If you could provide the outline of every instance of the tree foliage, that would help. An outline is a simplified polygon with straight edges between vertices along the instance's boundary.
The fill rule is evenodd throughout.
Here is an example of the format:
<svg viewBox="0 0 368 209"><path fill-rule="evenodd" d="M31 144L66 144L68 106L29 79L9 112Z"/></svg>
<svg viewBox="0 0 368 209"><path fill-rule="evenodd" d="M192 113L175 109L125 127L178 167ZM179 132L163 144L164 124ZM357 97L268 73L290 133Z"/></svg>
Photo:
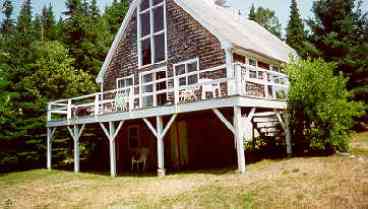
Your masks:
<svg viewBox="0 0 368 209"><path fill-rule="evenodd" d="M273 34L278 37L281 38L281 25L278 19L275 14L275 12L269 9L261 7L258 7L256 11L254 11L254 6L252 5L251 11L249 15L249 19L252 20L253 20L258 23Z"/></svg>
<svg viewBox="0 0 368 209"><path fill-rule="evenodd" d="M288 73L290 81L290 86L288 98L288 108L290 112L292 132L294 141L299 144L304 142L313 148L324 149L331 147L345 151L349 149L349 131L353 124L353 117L359 116L362 112L362 104L348 100L352 94L346 88L347 79L340 75L333 75L337 64L324 62L321 58L316 60L302 60L289 64L286 69Z"/></svg>
<svg viewBox="0 0 368 209"><path fill-rule="evenodd" d="M286 43L297 51L299 55L303 56L307 53L305 51L306 43L305 45L306 39L306 37L304 29L304 25L299 13L299 11L296 0L292 0L292 2L290 8L291 9L290 18L286 31Z"/></svg>
<svg viewBox="0 0 368 209"><path fill-rule="evenodd" d="M361 7L361 2L357 2L354 0L322 0L314 2L313 9L315 15L314 19L310 19L308 23L312 33L310 38L318 52L315 56L320 56L327 61L332 61L337 63L336 73L339 72L343 72L344 76L348 79L347 88L353 91L353 99L368 102L368 61L367 57L368 45L368 22L367 13L363 14Z"/></svg>

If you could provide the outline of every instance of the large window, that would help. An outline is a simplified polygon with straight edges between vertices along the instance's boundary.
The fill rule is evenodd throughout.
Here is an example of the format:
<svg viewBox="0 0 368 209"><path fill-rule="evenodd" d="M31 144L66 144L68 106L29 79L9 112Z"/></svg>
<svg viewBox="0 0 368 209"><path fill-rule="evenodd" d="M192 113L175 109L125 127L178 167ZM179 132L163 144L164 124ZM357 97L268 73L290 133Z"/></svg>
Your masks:
<svg viewBox="0 0 368 209"><path fill-rule="evenodd" d="M179 86L185 86L193 84L198 83L199 77L199 68L198 59L194 59L192 60L191 60L180 63L174 65L175 77L178 81Z"/></svg>
<svg viewBox="0 0 368 209"><path fill-rule="evenodd" d="M167 55L166 34L166 15L165 0L142 0L139 6L138 25L138 48L139 66L143 66L161 62L166 60Z"/></svg>

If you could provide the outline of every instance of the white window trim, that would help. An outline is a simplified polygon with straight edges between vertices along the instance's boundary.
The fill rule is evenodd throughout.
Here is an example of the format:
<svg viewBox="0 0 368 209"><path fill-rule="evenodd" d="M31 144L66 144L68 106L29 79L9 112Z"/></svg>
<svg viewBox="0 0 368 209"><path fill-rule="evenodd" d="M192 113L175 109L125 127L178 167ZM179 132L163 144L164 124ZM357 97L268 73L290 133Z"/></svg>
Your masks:
<svg viewBox="0 0 368 209"><path fill-rule="evenodd" d="M137 130L137 147L138 149L140 147L142 143L141 140L140 136L139 132L140 133L139 129L140 129L139 125L130 125L129 127L128 125L127 131L128 129L127 133L128 143L128 149L131 150L136 149L136 148L132 148L130 144L130 129L136 128Z"/></svg>
<svg viewBox="0 0 368 209"><path fill-rule="evenodd" d="M197 75L197 80L199 83L199 76L200 72L199 63L199 59L198 57L196 58L180 62L173 65L174 73L174 79L177 80L179 86L179 79L185 77L186 77L186 85L188 85L188 77L192 75ZM192 72L189 72L188 74L187 64L194 63L192 62L197 62L197 70ZM176 67L180 65L185 65L185 73L180 75L177 75L176 72Z"/></svg>
<svg viewBox="0 0 368 209"><path fill-rule="evenodd" d="M153 106L157 106L157 92L156 85L157 83L161 83L165 81L166 85L166 89L164 90L159 90L162 91L166 91L167 93L167 99L168 97L168 90L169 92L168 83L169 79L168 78L167 66L166 66L148 71L141 72L139 75L140 89L140 97L141 103L140 105L142 109L143 107L143 97L148 96L153 96ZM152 81L145 83L143 83L143 77L149 74L153 74ZM156 73L161 71L164 71L165 73L165 78L162 78L158 80L156 80ZM143 93L144 86L149 86L147 85L152 85L152 92L149 92Z"/></svg>
<svg viewBox="0 0 368 209"><path fill-rule="evenodd" d="M163 0L163 2L159 4L153 6L153 0L149 0L149 8L146 9L142 11L140 11L140 4L138 4L137 11L137 37L138 59L138 67L141 68L147 67L156 64L167 62L168 55L167 36L167 23L166 0ZM165 55L165 59L159 62L155 63L155 51L154 36L157 35L161 34L164 33ZM163 18L164 16L163 25L164 29L160 31L155 33L154 31L154 27L153 20L154 22L153 10L158 7L159 7L162 6L163 8ZM145 39L149 38L150 39L151 49L151 63L146 65L142 65L142 50L141 41L145 40ZM140 15L147 12L149 11L150 15L150 32L147 36L141 37L141 20Z"/></svg>
<svg viewBox="0 0 368 209"><path fill-rule="evenodd" d="M117 78L116 81L116 87L118 90L119 86L119 81L121 80L132 79L132 86L134 89L135 85L134 74L128 76ZM125 88L127 87L122 87Z"/></svg>

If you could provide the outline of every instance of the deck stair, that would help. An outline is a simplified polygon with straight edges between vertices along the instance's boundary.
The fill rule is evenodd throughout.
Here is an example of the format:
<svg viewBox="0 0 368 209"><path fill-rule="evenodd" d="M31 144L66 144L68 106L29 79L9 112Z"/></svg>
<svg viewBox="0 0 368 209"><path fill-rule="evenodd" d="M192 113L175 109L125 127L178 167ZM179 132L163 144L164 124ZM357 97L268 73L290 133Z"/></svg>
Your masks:
<svg viewBox="0 0 368 209"><path fill-rule="evenodd" d="M283 130L281 126L281 124L276 115L276 113L272 112L265 112L261 113L256 113L253 119L254 127L262 137L270 138L274 138L277 140L281 140L285 135Z"/></svg>

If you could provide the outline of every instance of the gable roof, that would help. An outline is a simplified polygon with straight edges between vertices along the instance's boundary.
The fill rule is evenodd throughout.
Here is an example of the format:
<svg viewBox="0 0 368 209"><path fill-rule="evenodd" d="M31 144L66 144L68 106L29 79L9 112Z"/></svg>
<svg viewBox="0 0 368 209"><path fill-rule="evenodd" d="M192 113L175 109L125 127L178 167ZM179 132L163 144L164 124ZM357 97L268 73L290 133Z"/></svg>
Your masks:
<svg viewBox="0 0 368 209"><path fill-rule="evenodd" d="M283 62L288 62L290 55L297 56L296 51L289 46L257 23L240 16L234 12L231 8L226 8L216 5L213 0L174 0L179 7L183 8L188 13L204 27L219 39L223 47L236 47L258 54L265 56L269 58ZM112 59L114 53L121 39L122 39L127 26L140 0L134 0L131 4L127 14L110 49L103 65L96 79L97 84L103 81L104 74Z"/></svg>

